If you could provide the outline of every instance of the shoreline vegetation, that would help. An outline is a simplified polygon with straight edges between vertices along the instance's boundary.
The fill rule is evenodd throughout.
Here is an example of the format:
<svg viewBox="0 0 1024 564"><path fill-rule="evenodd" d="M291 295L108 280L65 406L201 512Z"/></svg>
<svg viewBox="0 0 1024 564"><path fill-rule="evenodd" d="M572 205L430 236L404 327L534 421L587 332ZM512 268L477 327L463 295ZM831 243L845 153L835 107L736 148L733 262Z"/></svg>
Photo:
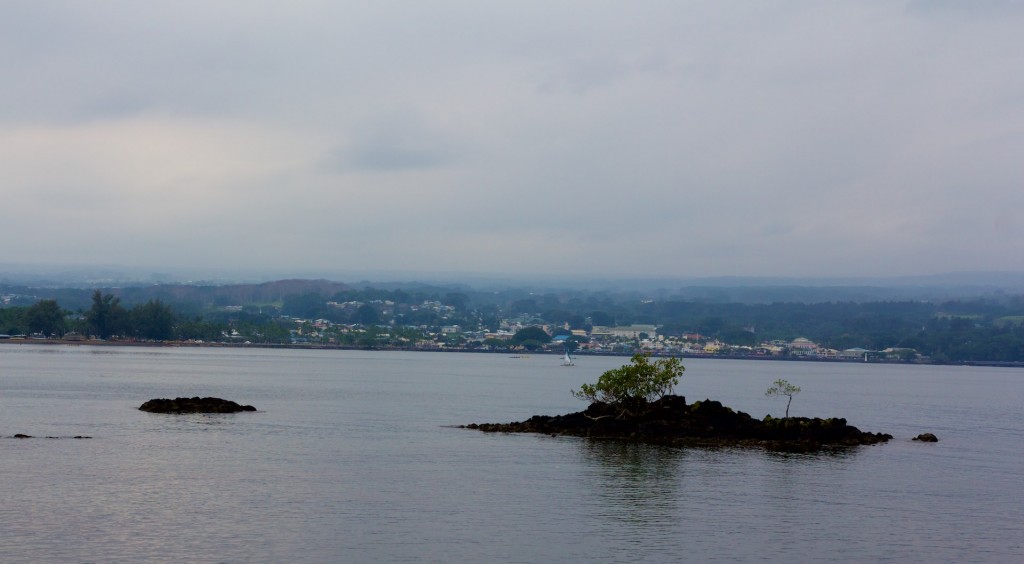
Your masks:
<svg viewBox="0 0 1024 564"><path fill-rule="evenodd" d="M359 290L327 281L290 280L258 285L221 287L161 286L86 290L22 289L0 293L0 339L49 339L187 344L269 344L305 348L520 353L549 352L619 356L638 352L685 358L790 359L859 362L1024 366L1024 296L944 302L732 302L727 300L691 301L669 295L646 298L633 292L595 293L568 290L543 294L511 289L488 292L466 288L421 287Z"/></svg>
<svg viewBox="0 0 1024 564"><path fill-rule="evenodd" d="M0 345L93 346L212 348L234 348L294 350L354 350L373 351L493 354L517 357L545 356L562 357L564 352L543 350L521 352L501 350L484 350L476 348L460 348L456 347L434 348L383 346L370 347L358 345L307 343L265 343L164 341L81 339L0 338ZM908 361L892 359L873 359L868 362L858 359L813 357L705 354L662 354L654 353L653 356L691 359L807 362L824 363L910 364L934 366L968 366L1024 368L1024 362L1008 361L954 361L920 360ZM634 352L603 351L599 352L578 350L572 353L574 357L632 357Z"/></svg>

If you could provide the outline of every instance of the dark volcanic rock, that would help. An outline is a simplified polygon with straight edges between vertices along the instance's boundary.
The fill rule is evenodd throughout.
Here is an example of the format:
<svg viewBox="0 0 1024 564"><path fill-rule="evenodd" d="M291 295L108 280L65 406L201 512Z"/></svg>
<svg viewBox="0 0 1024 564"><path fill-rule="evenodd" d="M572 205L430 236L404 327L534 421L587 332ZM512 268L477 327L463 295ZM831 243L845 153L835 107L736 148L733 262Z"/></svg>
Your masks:
<svg viewBox="0 0 1024 564"><path fill-rule="evenodd" d="M930 433L923 433L911 439L915 441L928 442L937 442L938 438L934 434Z"/></svg>
<svg viewBox="0 0 1024 564"><path fill-rule="evenodd" d="M78 435L71 437L49 436L44 437L47 439L59 439L63 438L86 439L91 439L91 436ZM18 433L12 436L17 439L31 439L36 437L26 434Z"/></svg>
<svg viewBox="0 0 1024 564"><path fill-rule="evenodd" d="M90 436L80 435L73 436L47 436L44 438L49 439L91 439L94 437Z"/></svg>
<svg viewBox="0 0 1024 564"><path fill-rule="evenodd" d="M525 421L505 424L472 424L465 427L486 432L519 432L634 440L644 442L685 446L752 446L785 451L815 451L828 447L874 444L889 441L893 437L887 434L864 432L850 425L843 418L815 419L793 417L780 419L768 417L758 420L743 412L735 411L716 401L706 400L687 405L682 396L668 396L651 403L642 402L625 413L619 408L603 403L593 403L585 411L559 416L535 416Z"/></svg>
<svg viewBox="0 0 1024 564"><path fill-rule="evenodd" d="M241 405L233 401L210 397L202 398L196 397L188 398L180 397L175 399L152 399L139 406L140 410L153 413L181 414L186 413L234 413L244 411L257 411L252 405Z"/></svg>

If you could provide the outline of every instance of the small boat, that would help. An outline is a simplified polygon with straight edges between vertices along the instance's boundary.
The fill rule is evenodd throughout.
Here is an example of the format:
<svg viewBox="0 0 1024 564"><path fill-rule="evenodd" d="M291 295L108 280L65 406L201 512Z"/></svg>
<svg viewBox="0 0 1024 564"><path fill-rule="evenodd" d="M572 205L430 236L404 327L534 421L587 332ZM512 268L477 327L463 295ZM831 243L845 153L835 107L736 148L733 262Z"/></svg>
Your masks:
<svg viewBox="0 0 1024 564"><path fill-rule="evenodd" d="M565 351L565 353L563 359L562 366L574 366L574 364L573 360L568 351Z"/></svg>

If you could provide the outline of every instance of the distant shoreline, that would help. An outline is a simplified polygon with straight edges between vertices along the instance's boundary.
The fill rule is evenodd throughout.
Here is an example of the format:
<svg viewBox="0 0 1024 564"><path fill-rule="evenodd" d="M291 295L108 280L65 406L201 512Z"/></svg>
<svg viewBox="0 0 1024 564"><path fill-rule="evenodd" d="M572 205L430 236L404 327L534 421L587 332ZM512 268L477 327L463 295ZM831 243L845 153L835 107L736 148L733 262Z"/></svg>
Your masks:
<svg viewBox="0 0 1024 564"><path fill-rule="evenodd" d="M540 351L520 352L455 348L437 349L406 347L366 347L351 345L295 343L241 343L170 341L114 341L90 339L83 340L17 339L0 339L0 345L60 346L109 346L165 348L208 348L306 350L351 350L393 352L499 354L521 356L537 355L552 356L562 356L562 351ZM876 360L868 362L857 359L774 356L654 354L652 356L670 356L687 359L808 362L932 366L963 366L1024 368L1024 362L981 361L941 362L911 362ZM580 357L631 357L635 352L600 352L578 351L574 355Z"/></svg>

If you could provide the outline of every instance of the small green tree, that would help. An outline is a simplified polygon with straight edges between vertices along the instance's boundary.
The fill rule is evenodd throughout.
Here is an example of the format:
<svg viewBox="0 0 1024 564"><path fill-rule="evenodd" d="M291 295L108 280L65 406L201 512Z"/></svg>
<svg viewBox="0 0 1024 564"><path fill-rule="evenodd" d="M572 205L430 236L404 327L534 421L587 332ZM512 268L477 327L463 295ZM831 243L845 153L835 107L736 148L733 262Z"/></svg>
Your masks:
<svg viewBox="0 0 1024 564"><path fill-rule="evenodd" d="M782 379L777 379L766 391L764 396L769 397L787 396L788 400L786 406L785 417L788 418L789 408L791 404L793 396L799 393L802 390L797 386L793 385L786 380Z"/></svg>
<svg viewBox="0 0 1024 564"><path fill-rule="evenodd" d="M670 394L678 383L685 369L678 358L663 358L650 363L650 354L637 353L633 356L630 364L603 373L595 384L584 384L577 390L572 392L577 399L593 402L603 402L622 408L623 415L646 402L650 402Z"/></svg>

